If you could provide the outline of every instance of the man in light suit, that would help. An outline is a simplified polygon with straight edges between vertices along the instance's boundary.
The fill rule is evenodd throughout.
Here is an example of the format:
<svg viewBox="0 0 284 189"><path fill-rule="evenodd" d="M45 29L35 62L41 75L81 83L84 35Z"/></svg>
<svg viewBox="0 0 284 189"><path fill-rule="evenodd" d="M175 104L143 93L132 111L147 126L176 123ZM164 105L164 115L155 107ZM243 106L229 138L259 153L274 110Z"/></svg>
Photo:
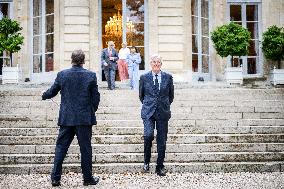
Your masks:
<svg viewBox="0 0 284 189"><path fill-rule="evenodd" d="M117 68L117 64L116 62L118 59L118 54L116 50L114 48L114 43L113 41L109 41L108 43L108 47L102 50L101 59L102 68L104 71L105 76L108 84L108 89L110 90L114 90L115 88L115 73Z"/></svg>
<svg viewBox="0 0 284 189"><path fill-rule="evenodd" d="M92 125L97 125L95 113L97 111L100 100L100 94L98 90L96 74L83 68L83 64L85 63L85 53L81 50L74 50L71 56L72 62L72 68L64 70L58 73L54 83L47 91L42 94L42 100L50 99L56 96L60 90L61 94L61 101L58 122L60 127L55 150L54 166L51 174L52 186L60 186L60 182L62 171L62 164L71 143L75 135L77 136L78 143L80 147L81 157L81 165L83 176L83 186L96 185L99 181L99 177L92 177L92 149L91 145L92 129Z"/></svg>
<svg viewBox="0 0 284 189"><path fill-rule="evenodd" d="M174 90L173 79L171 75L162 71L161 70L162 63L160 55L152 55L150 61L152 70L145 74L140 77L139 86L139 98L142 103L141 118L143 119L144 129L144 161L143 172L149 172L149 165L151 156L151 152L152 142L154 138L154 130L156 127L157 133L157 137L156 135L158 158L157 157L156 173L160 176L165 176L166 172L164 166L164 162L168 129L168 121L171 116L170 106L173 101L174 97Z"/></svg>

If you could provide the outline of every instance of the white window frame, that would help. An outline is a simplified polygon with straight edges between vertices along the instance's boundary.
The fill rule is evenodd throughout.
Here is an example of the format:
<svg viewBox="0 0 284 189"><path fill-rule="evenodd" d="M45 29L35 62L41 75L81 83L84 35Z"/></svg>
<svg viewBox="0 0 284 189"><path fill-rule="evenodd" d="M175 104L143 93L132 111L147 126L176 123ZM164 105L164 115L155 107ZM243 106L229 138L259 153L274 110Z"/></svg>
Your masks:
<svg viewBox="0 0 284 189"><path fill-rule="evenodd" d="M127 19L127 15L126 8L122 8L123 23L122 38L123 36L122 40L123 42L127 42L127 37L126 32L127 34L127 28L126 30L127 26L126 27ZM146 64L145 56L146 58L146 52L145 48L146 48L145 44L146 38L146 28L145 30L146 26L145 24L146 16L146 9L144 9L144 21L142 22L137 22L134 24L143 23L144 25L144 46L135 45L136 48L142 48L140 47L144 48L144 60ZM127 0L122 0L122 7L126 7L127 5ZM144 6L145 8L147 4L147 0L144 0ZM130 47L129 45L128 47ZM145 66L146 68L146 65Z"/></svg>
<svg viewBox="0 0 284 189"><path fill-rule="evenodd" d="M244 78L249 78L262 77L263 75L263 55L262 51L260 47L260 43L262 40L262 0L227 0L227 12L226 10L227 18L227 22L230 22L230 5L241 5L242 22L242 26L246 28L247 28L246 7L248 5L255 5L257 6L258 16L258 20L253 22L258 22L258 43L259 41L258 50L258 56L241 56L242 62L243 74ZM248 66L247 63L247 59L249 58L256 58L256 74L248 74L247 71ZM227 61L227 66L230 67L231 65L231 60L230 56Z"/></svg>
<svg viewBox="0 0 284 189"><path fill-rule="evenodd" d="M13 0L0 0L1 5L2 4L6 3L4 4L8 4L8 10L9 8L8 13L8 18L9 18L13 19L14 13L13 15L14 11L13 13L13 6L14 8L13 4L14 6Z"/></svg>
<svg viewBox="0 0 284 189"><path fill-rule="evenodd" d="M197 4L198 3L197 8L198 6L198 12L197 10L198 15L192 15L191 13L191 20L192 18L192 17L196 17L198 19L197 26L198 27L197 34L193 34L193 32L192 31L192 36L196 36L197 38L198 50L197 54L196 52L193 52L193 47L192 50L192 55L198 55L198 71L196 72L192 71L193 76L193 80L196 81L202 76L205 81L212 80L212 71L211 56L210 56L212 51L211 42L211 35L212 25L211 21L212 15L212 0L208 0L208 18L202 17L202 5L201 0L196 0ZM202 53L202 38L205 37L207 38L207 36L203 36L202 33L202 25L201 20L204 19L208 20L208 29L209 34L208 39L209 39L208 50L208 55ZM206 73L202 72L202 56L208 56L208 73Z"/></svg>
<svg viewBox="0 0 284 189"><path fill-rule="evenodd" d="M31 59L30 69L32 74L38 74L46 72L46 55L51 54L54 56L54 51L52 52L47 52L46 54L46 36L50 34L52 34L54 37L54 29L52 33L46 33L46 20L45 22L46 16L50 16L53 15L54 17L54 11L50 14L46 14L46 4L45 0L40 0L41 2L41 10L42 8L41 15L39 16L35 16L34 18L33 12L33 1L35 0L29 0L30 14L30 20L29 24L31 29L30 32L30 37L31 53L30 61ZM42 72L34 73L33 64L33 59L34 55L42 55ZM33 19L39 17L41 17L41 30L42 32L38 35L34 35L33 32ZM34 54L33 49L33 38L40 36L41 38L41 52L37 54Z"/></svg>

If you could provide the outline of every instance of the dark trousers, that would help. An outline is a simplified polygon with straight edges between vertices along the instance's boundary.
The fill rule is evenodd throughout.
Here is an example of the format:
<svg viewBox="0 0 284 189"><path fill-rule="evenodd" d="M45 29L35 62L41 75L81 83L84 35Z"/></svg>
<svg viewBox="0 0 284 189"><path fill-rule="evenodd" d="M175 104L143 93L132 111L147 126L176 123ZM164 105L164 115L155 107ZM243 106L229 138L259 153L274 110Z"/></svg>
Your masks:
<svg viewBox="0 0 284 189"><path fill-rule="evenodd" d="M58 181L61 179L62 169L62 164L65 157L67 153L69 147L75 135L77 136L77 139L80 147L81 157L81 167L83 175L83 179L88 182L92 177L92 149L91 144L92 130L92 126L60 126L59 132L56 144L54 163L54 166L51 175L51 179L54 180Z"/></svg>
<svg viewBox="0 0 284 189"><path fill-rule="evenodd" d="M144 127L144 163L150 163L152 142L154 138L154 130L156 127L157 133L156 139L158 156L157 161L157 168L163 168L164 166L164 162L166 146L167 137L168 129L168 120L160 120L156 112L150 119L143 119Z"/></svg>
<svg viewBox="0 0 284 189"><path fill-rule="evenodd" d="M108 88L112 90L115 88L115 75L116 71L110 68L104 68L104 73L108 84Z"/></svg>

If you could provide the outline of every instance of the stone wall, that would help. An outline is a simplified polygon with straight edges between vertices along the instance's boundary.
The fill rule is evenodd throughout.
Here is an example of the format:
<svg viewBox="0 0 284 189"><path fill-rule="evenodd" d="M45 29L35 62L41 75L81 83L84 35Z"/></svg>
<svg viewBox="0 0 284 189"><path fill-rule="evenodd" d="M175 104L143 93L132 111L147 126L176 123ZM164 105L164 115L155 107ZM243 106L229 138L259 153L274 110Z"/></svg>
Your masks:
<svg viewBox="0 0 284 189"><path fill-rule="evenodd" d="M90 17L89 0L83 0L79 1L71 0L64 0L64 25L60 25L65 28L64 29L63 39L59 39L64 41L64 63L60 64L60 69L62 69L70 67L71 54L74 49L81 49L85 52L86 56L86 63L85 65L88 69L90 61Z"/></svg>
<svg viewBox="0 0 284 189"><path fill-rule="evenodd" d="M216 27L226 24L227 20L226 19L226 11L227 5L226 0L213 0L212 7L212 13L211 15L213 19L211 19L211 31L212 31L217 28ZM222 58L218 55L217 54L211 42L210 50L211 62L212 66L212 70L213 80L218 80L216 81L223 80L224 80L224 74L227 61L225 58Z"/></svg>
<svg viewBox="0 0 284 189"><path fill-rule="evenodd" d="M22 71L22 78L30 77L29 76L29 62L31 62L31 60L29 58L29 40L28 35L30 31L28 25L28 14L29 16L28 10L29 10L28 6L28 2L22 0L18 0L13 2L13 19L15 19L19 21L20 25L23 29L22 31L22 35L26 38L24 38L24 43L21 49L18 53L13 53L13 61L14 65L17 65L18 64Z"/></svg>
<svg viewBox="0 0 284 189"><path fill-rule="evenodd" d="M148 27L148 40L146 43L148 47L148 55L159 53L163 58L163 69L171 72L184 81L191 81L191 76L187 74L191 72L191 47L191 1L187 0L148 0L148 5L147 9L148 13ZM55 11L54 34L55 68L56 71L70 67L71 52L75 49L80 48L86 52L86 68L96 71L100 71L100 57L99 20L99 1L83 0L79 1L75 0L65 0L63 1L54 1ZM30 72L32 71L31 64L32 60L30 55L32 46L30 38L31 31L29 26L30 22L29 17L29 1L19 0L15 0L13 4L14 8L14 18L20 21L25 39L21 52L14 54L14 58L20 65L23 72L23 78L29 77ZM274 25L284 26L284 0L266 0L261 2L261 9L262 15L260 29L264 32L269 26ZM227 0L212 0L211 24L210 29L212 31L217 27L227 22ZM224 80L224 69L226 65L226 60L217 55L211 44L210 51L213 77L212 80ZM264 73L267 74L269 69L268 62L264 60ZM145 57L145 68L149 69L148 61L149 57Z"/></svg>
<svg viewBox="0 0 284 189"><path fill-rule="evenodd" d="M183 55L185 50L184 46L185 46L184 34L183 15L184 17L183 11L184 1L182 0L174 1L170 1L160 0L158 4L158 43L159 53L163 58L163 68L171 70L179 70L183 69L184 59Z"/></svg>
<svg viewBox="0 0 284 189"><path fill-rule="evenodd" d="M284 27L284 1L282 0L264 0L266 1L262 1L262 32L264 32L268 29L267 28L273 25ZM272 62L268 60L266 60L263 56L264 62L264 75L267 76L271 67ZM284 63L282 60L282 68L284 68Z"/></svg>

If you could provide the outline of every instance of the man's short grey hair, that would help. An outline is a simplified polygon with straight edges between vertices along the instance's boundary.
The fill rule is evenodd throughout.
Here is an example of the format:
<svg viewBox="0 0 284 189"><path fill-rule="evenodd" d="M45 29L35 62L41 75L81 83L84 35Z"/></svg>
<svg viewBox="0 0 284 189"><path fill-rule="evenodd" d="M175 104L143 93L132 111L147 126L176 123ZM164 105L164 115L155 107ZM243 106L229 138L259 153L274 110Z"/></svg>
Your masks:
<svg viewBox="0 0 284 189"><path fill-rule="evenodd" d="M86 63L85 62L85 53L80 49L76 50L75 49L72 53L71 58L71 63L74 64L78 65Z"/></svg>
<svg viewBox="0 0 284 189"><path fill-rule="evenodd" d="M114 41L108 41L108 45L114 45L115 44Z"/></svg>
<svg viewBox="0 0 284 189"><path fill-rule="evenodd" d="M162 64L162 57L158 54L153 54L150 58L150 62L155 61L153 60L157 60L161 62Z"/></svg>

